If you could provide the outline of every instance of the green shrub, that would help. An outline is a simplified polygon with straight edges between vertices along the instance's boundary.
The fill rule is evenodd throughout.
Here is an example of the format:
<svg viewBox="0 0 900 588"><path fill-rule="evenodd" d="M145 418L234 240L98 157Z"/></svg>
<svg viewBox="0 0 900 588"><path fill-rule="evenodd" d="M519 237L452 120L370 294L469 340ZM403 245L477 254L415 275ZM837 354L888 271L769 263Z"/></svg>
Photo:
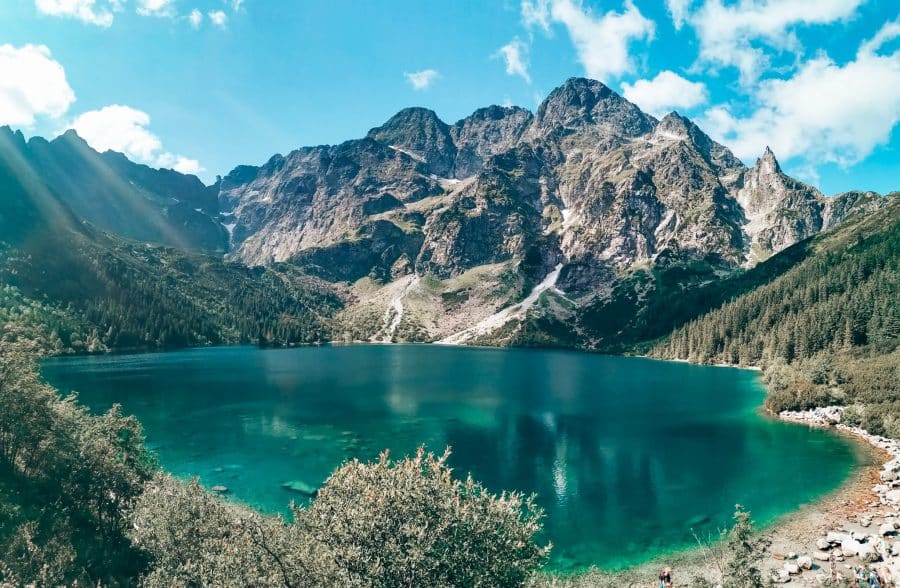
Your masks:
<svg viewBox="0 0 900 588"><path fill-rule="evenodd" d="M354 585L395 586L518 586L541 565L550 549L538 546L534 539L541 526L542 513L531 499L513 492L495 496L469 478L465 481L454 480L446 463L450 451L439 457L420 449L414 457L392 462L385 453L374 463L349 462L332 475L308 510L295 509L295 517L307 527L314 538L325 545Z"/></svg>
<svg viewBox="0 0 900 588"><path fill-rule="evenodd" d="M456 481L446 463L449 452L438 458L421 450L413 457L392 462L384 453L376 463L348 462L331 476L308 509L295 507L293 524L227 503L203 490L196 482L186 485L162 474L152 482L133 510L131 539L152 558L151 570L143 582L148 586L229 585L307 587L429 586L509 587L521 585L543 562L550 548L537 546L533 538L540 529L541 513L530 499L517 494L492 495L472 480Z"/></svg>

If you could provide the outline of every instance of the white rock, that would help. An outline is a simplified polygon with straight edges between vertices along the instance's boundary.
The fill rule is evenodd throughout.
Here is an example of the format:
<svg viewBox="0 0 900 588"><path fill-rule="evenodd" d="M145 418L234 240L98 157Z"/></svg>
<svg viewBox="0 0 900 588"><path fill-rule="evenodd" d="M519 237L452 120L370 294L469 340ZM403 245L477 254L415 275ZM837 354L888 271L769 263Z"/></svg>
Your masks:
<svg viewBox="0 0 900 588"><path fill-rule="evenodd" d="M800 567L794 563L786 563L783 569L788 572L789 575L797 575L801 573Z"/></svg>
<svg viewBox="0 0 900 588"><path fill-rule="evenodd" d="M813 560L814 559L818 561L829 561L830 556L829 555L829 554L823 551L816 551L812 553Z"/></svg>
<svg viewBox="0 0 900 588"><path fill-rule="evenodd" d="M772 580L774 583L781 584L787 583L791 581L790 576L787 571L783 569L780 569L775 571L774 575L772 576Z"/></svg>
<svg viewBox="0 0 900 588"><path fill-rule="evenodd" d="M823 538L821 538L816 541L816 548L823 551L831 548L831 543L827 540Z"/></svg>
<svg viewBox="0 0 900 588"><path fill-rule="evenodd" d="M891 554L895 556L900 555L900 541L893 543L890 548Z"/></svg>
<svg viewBox="0 0 900 588"><path fill-rule="evenodd" d="M849 538L848 534L837 532L828 532L826 536L827 541L832 544L839 544Z"/></svg>
<svg viewBox="0 0 900 588"><path fill-rule="evenodd" d="M900 503L900 490L895 490L897 489L886 492L885 497L888 502L895 504Z"/></svg>
<svg viewBox="0 0 900 588"><path fill-rule="evenodd" d="M813 564L811 556L800 556L797 560L797 565L801 568L807 570L811 570Z"/></svg>
<svg viewBox="0 0 900 588"><path fill-rule="evenodd" d="M894 533L895 529L893 523L885 523L879 526L879 535L884 536Z"/></svg>
<svg viewBox="0 0 900 588"><path fill-rule="evenodd" d="M867 544L860 544L858 549L857 554L861 561L868 562L873 562L878 561L881 559L874 546Z"/></svg>
<svg viewBox="0 0 900 588"><path fill-rule="evenodd" d="M859 542L854 539L848 538L841 542L841 548L844 555L851 557L857 555L861 546L862 546Z"/></svg>

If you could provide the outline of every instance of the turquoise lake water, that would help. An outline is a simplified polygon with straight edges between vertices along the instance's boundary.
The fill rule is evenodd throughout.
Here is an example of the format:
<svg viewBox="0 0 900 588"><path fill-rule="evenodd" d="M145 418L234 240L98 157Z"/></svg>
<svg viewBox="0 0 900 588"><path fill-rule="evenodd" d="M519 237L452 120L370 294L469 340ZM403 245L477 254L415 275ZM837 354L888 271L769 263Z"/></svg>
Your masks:
<svg viewBox="0 0 900 588"><path fill-rule="evenodd" d="M148 441L167 470L184 477L198 476L206 486L227 485L233 498L270 512L283 512L296 496L281 486L292 479L317 487L342 461L355 457L370 459L388 447L394 456L412 453L420 443L435 451L452 446L451 464L460 475L469 472L493 491L508 489L537 493L546 513L546 538L553 540L553 568L572 569L595 565L610 569L621 568L694 543L691 528L704 537L728 522L737 502L749 507L756 522L766 523L840 485L857 462L853 446L833 434L767 419L758 412L764 393L755 372L562 351L498 350L414 345L359 346L261 350L254 348L213 348L168 353L50 359L42 365L45 378L65 391L78 391L83 402L98 412L117 402L143 422Z"/></svg>

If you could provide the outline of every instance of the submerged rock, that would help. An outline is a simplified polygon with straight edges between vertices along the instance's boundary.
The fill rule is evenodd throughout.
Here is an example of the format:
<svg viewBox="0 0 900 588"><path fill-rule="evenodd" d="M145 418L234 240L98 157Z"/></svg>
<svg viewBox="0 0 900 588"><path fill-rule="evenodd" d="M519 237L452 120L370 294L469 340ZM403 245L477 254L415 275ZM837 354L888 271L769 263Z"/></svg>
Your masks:
<svg viewBox="0 0 900 588"><path fill-rule="evenodd" d="M216 485L209 489L213 492L220 494L225 494L230 492L229 488L223 485Z"/></svg>
<svg viewBox="0 0 900 588"><path fill-rule="evenodd" d="M318 490L319 489L301 480L293 480L285 482L280 486L287 491L313 497L317 496Z"/></svg>

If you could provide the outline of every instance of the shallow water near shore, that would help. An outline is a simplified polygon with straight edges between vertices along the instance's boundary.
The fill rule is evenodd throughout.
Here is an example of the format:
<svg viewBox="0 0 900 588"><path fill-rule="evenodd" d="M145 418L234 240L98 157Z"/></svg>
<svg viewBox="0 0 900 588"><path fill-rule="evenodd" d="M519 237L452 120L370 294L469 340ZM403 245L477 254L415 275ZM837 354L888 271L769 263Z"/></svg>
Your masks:
<svg viewBox="0 0 900 588"><path fill-rule="evenodd" d="M412 453L422 443L435 452L452 446L451 464L461 476L469 472L494 492L506 489L537 493L546 512L545 537L554 543L552 569L573 570L593 565L618 570L694 544L693 533L706 537L728 522L737 502L747 507L762 525L838 487L858 459L852 445L837 435L764 417L758 409L765 394L756 373L744 370L561 351L501 350L411 345L359 346L261 350L250 347L201 349L169 353L48 359L43 365L44 377L64 391L78 391L82 402L98 412L117 402L143 422L149 443L166 469L183 477L198 476L206 486L226 485L231 497L269 512L285 512L290 501L305 499L296 489L316 488L344 459L373 459L386 447L396 456ZM294 481L294 492L283 486Z"/></svg>

